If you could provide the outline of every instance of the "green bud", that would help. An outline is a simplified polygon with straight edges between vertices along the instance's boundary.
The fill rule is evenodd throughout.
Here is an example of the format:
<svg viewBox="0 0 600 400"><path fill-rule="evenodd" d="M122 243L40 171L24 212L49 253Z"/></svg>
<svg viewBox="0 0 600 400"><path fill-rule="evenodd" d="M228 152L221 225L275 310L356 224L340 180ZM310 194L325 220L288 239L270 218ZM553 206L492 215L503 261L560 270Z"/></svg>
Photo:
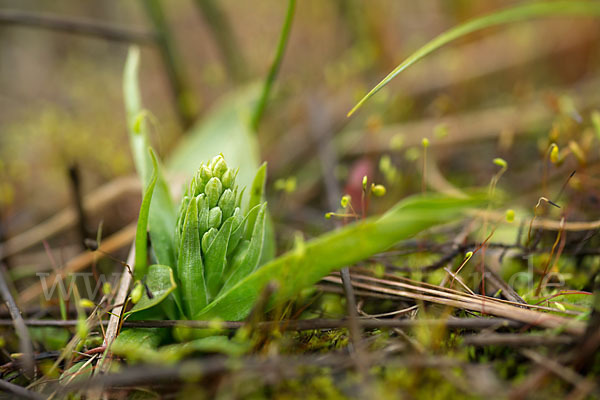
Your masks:
<svg viewBox="0 0 600 400"><path fill-rule="evenodd" d="M217 178L221 179L225 173L228 169L227 165L223 157L218 158L212 168L212 172L214 177L219 177Z"/></svg>
<svg viewBox="0 0 600 400"><path fill-rule="evenodd" d="M222 212L222 216L223 220L227 219L232 215L235 208L236 197L234 193L231 189L226 189L221 196L219 200L218 205Z"/></svg>
<svg viewBox="0 0 600 400"><path fill-rule="evenodd" d="M218 230L212 227L209 231L204 234L201 240L201 245L203 253L207 253L206 252L214 240L218 233Z"/></svg>
<svg viewBox="0 0 600 400"><path fill-rule="evenodd" d="M137 282L131 292L131 300L133 304L137 304L140 300L142 298L143 292L143 285L139 282Z"/></svg>
<svg viewBox="0 0 600 400"><path fill-rule="evenodd" d="M226 188L230 188L232 187L236 177L236 171L235 171L231 169L227 169L228 170L222 175L221 180L222 185Z"/></svg>
<svg viewBox="0 0 600 400"><path fill-rule="evenodd" d="M89 332L88 326L87 323L85 316L84 317L83 315L78 318L76 328L77 335L82 339L86 338Z"/></svg>
<svg viewBox="0 0 600 400"><path fill-rule="evenodd" d="M199 173L200 177L205 184L207 182L213 177L212 172L207 166L203 165L199 170Z"/></svg>
<svg viewBox="0 0 600 400"><path fill-rule="evenodd" d="M223 190L222 185L219 179L213 176L207 183L205 187L205 192L208 199L208 203L210 208L214 207L216 206L221 195Z"/></svg>
<svg viewBox="0 0 600 400"><path fill-rule="evenodd" d="M103 285L102 290L103 294L107 296L111 294L112 290L112 286L109 282L105 282Z"/></svg>
<svg viewBox="0 0 600 400"><path fill-rule="evenodd" d="M201 194L196 198L198 213L198 221L199 225L198 228L200 233L206 232L209 228L209 210L208 201L205 194Z"/></svg>
<svg viewBox="0 0 600 400"><path fill-rule="evenodd" d="M221 224L223 218L223 214L221 209L218 207L214 207L209 211L208 220L208 226L211 228L219 228Z"/></svg>

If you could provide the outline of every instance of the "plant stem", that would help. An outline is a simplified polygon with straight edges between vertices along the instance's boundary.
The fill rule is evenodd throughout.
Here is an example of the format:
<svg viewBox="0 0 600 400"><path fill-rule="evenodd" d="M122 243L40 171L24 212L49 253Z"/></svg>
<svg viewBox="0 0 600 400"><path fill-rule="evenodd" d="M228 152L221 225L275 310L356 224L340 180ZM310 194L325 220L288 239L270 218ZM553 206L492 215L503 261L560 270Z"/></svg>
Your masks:
<svg viewBox="0 0 600 400"><path fill-rule="evenodd" d="M154 26L157 33L157 42L166 70L170 84L175 100L176 110L184 128L189 128L195 120L197 115L197 108L196 99L189 86L188 81L181 58L165 16L164 12L159 0L144 0L144 5L148 16Z"/></svg>
<svg viewBox="0 0 600 400"><path fill-rule="evenodd" d="M265 109L271 89L279 71L285 50L289 37L290 32L295 10L295 6L296 0L288 0L288 8L280 36L274 60L272 64L264 84L262 93L253 115L251 123L251 128L256 132Z"/></svg>
<svg viewBox="0 0 600 400"><path fill-rule="evenodd" d="M214 38L221 54L225 68L235 83L243 82L248 77L245 59L236 39L234 32L225 13L223 12L218 3L213 0L195 0L196 6L200 11Z"/></svg>

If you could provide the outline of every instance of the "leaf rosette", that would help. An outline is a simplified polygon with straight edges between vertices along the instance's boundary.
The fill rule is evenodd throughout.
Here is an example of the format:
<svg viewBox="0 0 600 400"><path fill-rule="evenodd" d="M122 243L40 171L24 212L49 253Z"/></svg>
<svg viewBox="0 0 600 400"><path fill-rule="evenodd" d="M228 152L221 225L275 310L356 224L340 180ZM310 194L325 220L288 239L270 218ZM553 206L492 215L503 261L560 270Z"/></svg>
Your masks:
<svg viewBox="0 0 600 400"><path fill-rule="evenodd" d="M207 163L200 166L187 187L182 200L176 225L177 274L183 311L188 318L192 318L221 293L249 274L255 271L259 265L264 244L266 203L253 204L251 199L244 213L241 206L243 190L239 191L235 181L239 170L229 168L223 156L219 155Z"/></svg>

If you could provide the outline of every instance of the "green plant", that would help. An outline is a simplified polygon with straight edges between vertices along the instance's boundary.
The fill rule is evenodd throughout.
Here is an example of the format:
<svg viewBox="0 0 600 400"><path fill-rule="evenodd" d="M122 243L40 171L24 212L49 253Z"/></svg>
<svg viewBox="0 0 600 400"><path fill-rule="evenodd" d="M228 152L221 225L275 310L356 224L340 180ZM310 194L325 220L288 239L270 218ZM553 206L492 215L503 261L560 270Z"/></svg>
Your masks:
<svg viewBox="0 0 600 400"><path fill-rule="evenodd" d="M299 241L293 249L273 260L262 256L266 247L266 205L262 199L266 176L266 164L259 168L245 197L243 187L238 188L235 183L238 170L230 168L221 154L199 168L191 180L182 199L178 216L169 194L168 187L155 157L144 148L148 143L138 91L131 79L125 82L132 147L139 174L146 187L137 229L135 276L148 287L126 316L131 319L204 319L241 320L248 316L264 287L274 280L276 289L267 303L267 309L273 308L275 304L290 300L303 289L312 285L331 272L385 250L399 241L410 237L427 228L451 221L460 216L464 209L481 204L481 199L456 199L433 195L413 197L403 200L381 217L366 218L306 242ZM151 360L173 359L192 350L209 350L233 352L244 351L242 347L223 336L196 339L180 348L171 346L156 352L152 349L170 338L166 329L131 329L122 332L113 346L113 351L133 357L143 356ZM138 53L132 52L126 68L126 76L133 76ZM147 266L146 240L148 227L153 242L150 257L155 264ZM197 336L185 334L191 331L178 329L175 336L181 339ZM202 336L216 332L195 330Z"/></svg>

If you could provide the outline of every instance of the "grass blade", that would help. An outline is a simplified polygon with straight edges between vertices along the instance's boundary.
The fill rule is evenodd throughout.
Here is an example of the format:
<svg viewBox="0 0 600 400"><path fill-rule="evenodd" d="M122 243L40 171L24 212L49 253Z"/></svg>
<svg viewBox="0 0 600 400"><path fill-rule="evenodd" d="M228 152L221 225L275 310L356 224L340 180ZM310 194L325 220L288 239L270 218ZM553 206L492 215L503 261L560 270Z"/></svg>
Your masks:
<svg viewBox="0 0 600 400"><path fill-rule="evenodd" d="M276 77L279 71L289 36L294 15L296 0L288 0L288 8L277 47L276 54L264 84L261 96L252 116L251 126L253 131L257 131L268 100L269 95Z"/></svg>
<svg viewBox="0 0 600 400"><path fill-rule="evenodd" d="M139 49L133 46L129 52L124 72L124 81L123 86L130 142L137 171L144 187L147 187L151 179L150 173L153 167L151 158L148 152L149 142L146 123L142 107L140 91L137 77L139 65ZM174 248L173 227L177 221L175 207L170 196L169 188L161 172L160 164L157 163L157 180L148 215L148 222L153 249L158 263L172 266L176 264Z"/></svg>
<svg viewBox="0 0 600 400"><path fill-rule="evenodd" d="M385 86L401 72L418 61L439 48L455 40L473 32L494 26L536 18L555 16L600 17L600 3L596 1L554 1L550 2L539 2L517 6L499 11L482 17L476 18L442 33L410 55L369 92L347 113L349 117L377 92Z"/></svg>
<svg viewBox="0 0 600 400"><path fill-rule="evenodd" d="M150 154L152 158L152 162L154 167L152 176L145 191L140 209L136 231L135 244L135 258L134 279L140 279L147 273L147 232L149 213L151 201L158 175L158 166L156 158L152 150L150 149Z"/></svg>

